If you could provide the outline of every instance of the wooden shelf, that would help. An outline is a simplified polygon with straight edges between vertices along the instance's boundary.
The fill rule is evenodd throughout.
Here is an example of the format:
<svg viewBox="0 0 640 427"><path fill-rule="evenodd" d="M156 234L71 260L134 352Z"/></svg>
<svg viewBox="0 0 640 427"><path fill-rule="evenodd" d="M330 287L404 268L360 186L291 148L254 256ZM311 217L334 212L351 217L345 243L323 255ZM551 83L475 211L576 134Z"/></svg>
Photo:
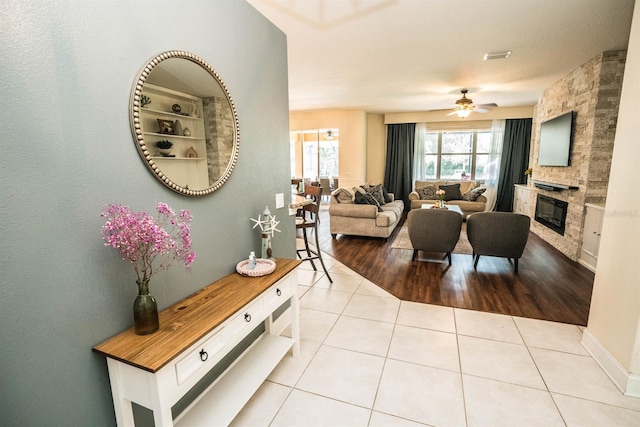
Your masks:
<svg viewBox="0 0 640 427"><path fill-rule="evenodd" d="M555 183L551 183L532 180L534 181L532 181L535 187L549 191L575 190L576 190L580 187L561 184Z"/></svg>
<svg viewBox="0 0 640 427"><path fill-rule="evenodd" d="M176 138L180 139L189 140L204 141L205 139L204 138L200 138L188 136L184 136L175 134L171 134L152 132L142 132L146 135L151 135L166 138Z"/></svg>
<svg viewBox="0 0 640 427"><path fill-rule="evenodd" d="M152 113L150 114L158 115L171 116L169 117L181 118L191 120L202 120L202 117L198 117L186 115L178 114L172 112L166 111L156 110L145 107L141 107L141 112Z"/></svg>
<svg viewBox="0 0 640 427"><path fill-rule="evenodd" d="M161 159L159 160L187 160L191 161L198 160L206 160L205 158L199 157L195 158L187 157L182 157L178 156L174 157L166 156L153 156L151 157L155 160Z"/></svg>

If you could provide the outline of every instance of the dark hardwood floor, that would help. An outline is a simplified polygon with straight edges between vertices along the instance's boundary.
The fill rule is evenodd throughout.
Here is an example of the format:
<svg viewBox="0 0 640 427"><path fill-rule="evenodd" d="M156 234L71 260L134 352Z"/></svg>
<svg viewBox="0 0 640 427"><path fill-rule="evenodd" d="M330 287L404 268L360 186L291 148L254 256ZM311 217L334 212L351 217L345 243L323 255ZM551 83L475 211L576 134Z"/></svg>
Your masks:
<svg viewBox="0 0 640 427"><path fill-rule="evenodd" d="M320 214L319 237L322 250L361 275L402 300L427 303L581 325L586 325L591 299L594 275L591 271L571 260L536 235L531 233L524 253L519 262L519 274L513 274L513 266L506 258L481 257L476 271L473 267L472 255L452 254L452 267L438 254L412 262L412 250L390 248L393 240L400 228L400 224L388 240L338 235L337 239L332 239L329 230L329 217L327 205L323 205Z"/></svg>

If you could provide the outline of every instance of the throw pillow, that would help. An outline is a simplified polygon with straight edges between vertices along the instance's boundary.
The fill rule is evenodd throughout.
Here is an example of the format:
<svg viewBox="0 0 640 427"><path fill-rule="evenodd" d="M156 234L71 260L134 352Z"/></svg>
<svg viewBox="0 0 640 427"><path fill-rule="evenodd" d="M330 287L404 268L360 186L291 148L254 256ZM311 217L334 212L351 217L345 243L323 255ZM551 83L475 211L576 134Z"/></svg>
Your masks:
<svg viewBox="0 0 640 427"><path fill-rule="evenodd" d="M389 203L392 202L392 201L391 197L387 191L384 186L382 186L383 198L384 196L385 203Z"/></svg>
<svg viewBox="0 0 640 427"><path fill-rule="evenodd" d="M419 195L421 200L436 200L437 198L436 193L435 195L436 190L435 185L427 185L427 186L419 188L416 189L416 191Z"/></svg>
<svg viewBox="0 0 640 427"><path fill-rule="evenodd" d="M355 203L358 204L364 204L373 205L377 206L377 211L382 213L382 209L376 200L371 194L367 193L363 193L359 191L355 193Z"/></svg>
<svg viewBox="0 0 640 427"><path fill-rule="evenodd" d="M383 191L383 188L381 184L377 184L379 185L366 185L361 187L366 191L366 192L370 194L375 198L379 205L383 205L386 203Z"/></svg>
<svg viewBox="0 0 640 427"><path fill-rule="evenodd" d="M460 185L458 182L457 184L447 185L439 185L439 189L445 191L444 197L444 201L458 200L462 200L462 195L460 191Z"/></svg>
<svg viewBox="0 0 640 427"><path fill-rule="evenodd" d="M363 187L359 186L355 187L353 187L352 190L354 194L358 193L365 194L366 192Z"/></svg>
<svg viewBox="0 0 640 427"><path fill-rule="evenodd" d="M340 187L332 193L338 203L353 203L353 196L352 194L348 189Z"/></svg>
<svg viewBox="0 0 640 427"><path fill-rule="evenodd" d="M462 199L466 201L475 201L486 191L486 187L479 187L469 191L462 196Z"/></svg>

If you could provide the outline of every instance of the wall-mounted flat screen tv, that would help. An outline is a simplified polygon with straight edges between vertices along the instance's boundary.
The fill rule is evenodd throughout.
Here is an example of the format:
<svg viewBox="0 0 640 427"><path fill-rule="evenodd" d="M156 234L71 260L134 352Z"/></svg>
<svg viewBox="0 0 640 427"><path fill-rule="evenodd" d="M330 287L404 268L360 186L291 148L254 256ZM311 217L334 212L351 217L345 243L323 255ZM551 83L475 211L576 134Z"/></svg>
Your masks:
<svg viewBox="0 0 640 427"><path fill-rule="evenodd" d="M538 161L538 165L543 166L569 166L572 143L573 115L572 111L546 121L541 124Z"/></svg>

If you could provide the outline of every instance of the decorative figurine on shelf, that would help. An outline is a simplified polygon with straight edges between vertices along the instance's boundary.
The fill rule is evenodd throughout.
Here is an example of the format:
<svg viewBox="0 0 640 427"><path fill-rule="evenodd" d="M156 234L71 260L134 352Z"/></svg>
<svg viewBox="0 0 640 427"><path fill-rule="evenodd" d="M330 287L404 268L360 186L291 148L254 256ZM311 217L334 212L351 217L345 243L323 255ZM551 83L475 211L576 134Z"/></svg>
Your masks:
<svg viewBox="0 0 640 427"><path fill-rule="evenodd" d="M140 107L143 108L144 108L152 102L150 98L151 97L149 97L145 95L141 95L140 98Z"/></svg>
<svg viewBox="0 0 640 427"><path fill-rule="evenodd" d="M181 106L177 103L172 105L172 111L176 114L180 114L181 110Z"/></svg>
<svg viewBox="0 0 640 427"><path fill-rule="evenodd" d="M261 230L262 240L262 251L261 258L265 259L274 260L272 253L271 239L276 231L281 232L276 228L279 223L271 213L267 205L262 214L258 216L258 219L251 218L251 221L255 222L254 229L259 226Z"/></svg>
<svg viewBox="0 0 640 427"><path fill-rule="evenodd" d="M192 102L189 108L189 115L193 117L198 118L200 117L200 111L198 105L194 102Z"/></svg>

